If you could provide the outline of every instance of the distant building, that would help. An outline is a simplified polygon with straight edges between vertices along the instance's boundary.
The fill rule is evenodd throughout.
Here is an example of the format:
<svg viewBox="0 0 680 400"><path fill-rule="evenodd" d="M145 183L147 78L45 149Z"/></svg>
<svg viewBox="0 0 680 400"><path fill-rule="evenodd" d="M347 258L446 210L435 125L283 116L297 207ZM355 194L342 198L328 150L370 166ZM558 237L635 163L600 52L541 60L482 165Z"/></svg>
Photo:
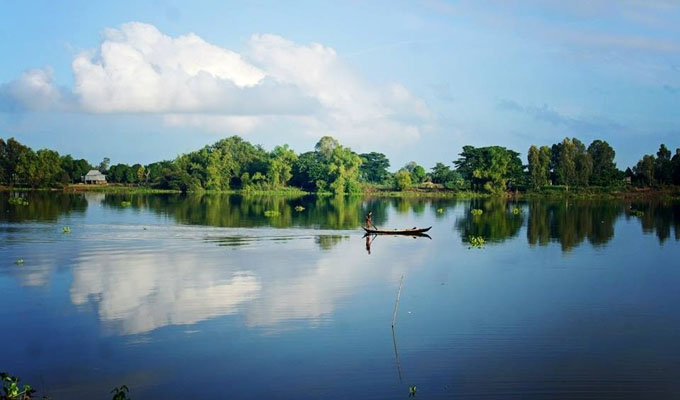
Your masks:
<svg viewBox="0 0 680 400"><path fill-rule="evenodd" d="M98 170L92 169L94 170L91 170L84 176L82 178L83 183L88 184L106 184L106 178L104 174L103 174Z"/></svg>

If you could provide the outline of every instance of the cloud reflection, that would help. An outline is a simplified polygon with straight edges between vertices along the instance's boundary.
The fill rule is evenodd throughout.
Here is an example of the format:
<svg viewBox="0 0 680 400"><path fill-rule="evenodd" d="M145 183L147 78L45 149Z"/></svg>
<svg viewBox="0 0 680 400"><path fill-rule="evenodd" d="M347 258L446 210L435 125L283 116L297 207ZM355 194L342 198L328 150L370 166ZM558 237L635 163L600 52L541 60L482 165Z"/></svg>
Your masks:
<svg viewBox="0 0 680 400"><path fill-rule="evenodd" d="M260 280L249 272L239 271L225 273L217 269L205 268L199 257L193 254L137 254L132 251L112 254L98 254L95 261L86 257L73 270L74 279L70 292L72 302L77 305L83 305L90 301L96 303L100 319L113 324L117 332L124 334L135 334L147 332L168 325L185 325L215 317L237 313L242 304L258 297L261 290Z"/></svg>
<svg viewBox="0 0 680 400"><path fill-rule="evenodd" d="M94 304L100 320L117 334L141 334L169 325L189 325L216 317L238 314L243 316L246 327L270 330L288 329L287 322L304 321L314 326L320 324L334 313L343 300L349 298L367 282L379 279L391 279L395 281L411 266L422 265L426 252L424 246L419 246L409 257L390 263L389 267L375 268L382 256L391 258L386 247L369 259L364 254L363 245L341 240L336 247L319 251L317 240L312 236L303 236L295 240L262 242L256 247L241 247L225 254L224 248L208 242L200 242L199 248L175 247L169 243L149 249L131 250L125 246L115 249L107 248L101 252L96 248L88 249L82 254L73 270L74 277L70 292L71 301L76 305ZM410 244L399 238L393 243L382 243L386 246ZM166 254L158 254L158 248L165 248Z"/></svg>

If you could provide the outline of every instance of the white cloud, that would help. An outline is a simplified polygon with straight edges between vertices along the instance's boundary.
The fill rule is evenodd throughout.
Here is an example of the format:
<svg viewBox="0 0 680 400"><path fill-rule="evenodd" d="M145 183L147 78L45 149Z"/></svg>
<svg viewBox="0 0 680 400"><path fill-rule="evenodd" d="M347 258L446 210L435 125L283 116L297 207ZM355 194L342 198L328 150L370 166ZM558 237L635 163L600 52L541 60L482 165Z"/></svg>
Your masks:
<svg viewBox="0 0 680 400"><path fill-rule="evenodd" d="M323 108L322 112L294 119L311 135L318 136L322 131L354 144L405 140L410 141L418 138L433 116L424 101L414 96L402 85L396 83L380 88L363 80L341 59L333 49L317 43L306 46L300 45L276 35L253 35L248 43L249 49L247 53L251 59L277 81L299 87L304 95L317 99Z"/></svg>
<svg viewBox="0 0 680 400"><path fill-rule="evenodd" d="M277 35L255 34L246 43L246 49L242 54L209 43L192 33L174 38L164 34L152 25L131 21L116 29L106 29L99 47L76 54L72 64L74 79L73 91L80 111L92 113L153 113L163 115L163 123L169 127L189 126L221 133L274 132L284 125L291 131L318 137L329 134L350 145L368 145L378 143L404 143L418 138L431 122L432 116L426 104L398 82L381 86L366 81L353 71L333 49L320 44L300 45ZM29 110L58 109L62 97L49 70L30 70L15 81L4 86L6 104L21 104Z"/></svg>
<svg viewBox="0 0 680 400"><path fill-rule="evenodd" d="M74 59L72 65L75 81L74 92L80 96L82 105L86 110L96 112L152 112L175 111L203 111L217 107L221 100L229 100L238 93L238 89L252 87L264 80L264 72L244 61L237 53L210 44L194 34L172 38L163 34L152 25L133 22L122 25L120 29L107 29L98 51L89 51L78 54Z"/></svg>
<svg viewBox="0 0 680 400"><path fill-rule="evenodd" d="M52 69L48 67L43 69L31 69L24 72L18 79L0 86L0 110L13 111L33 110L44 111L65 106L65 99L55 83Z"/></svg>

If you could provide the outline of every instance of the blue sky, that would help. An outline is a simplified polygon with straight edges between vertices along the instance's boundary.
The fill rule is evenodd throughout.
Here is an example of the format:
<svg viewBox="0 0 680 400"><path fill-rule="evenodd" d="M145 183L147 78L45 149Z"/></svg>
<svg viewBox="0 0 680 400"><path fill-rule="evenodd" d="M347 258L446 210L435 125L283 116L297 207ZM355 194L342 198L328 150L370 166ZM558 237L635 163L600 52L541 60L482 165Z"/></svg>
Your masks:
<svg viewBox="0 0 680 400"><path fill-rule="evenodd" d="M408 2L374 1L320 2L187 2L1 1L0 10L0 138L13 136L35 148L49 147L96 163L106 155L115 163L149 162L171 158L236 133L267 148L287 142L299 152L310 150L319 137L330 134L359 152L380 151L388 154L394 170L413 159L428 168L438 161L451 163L464 145L503 145L520 152L524 160L529 144L550 145L569 135L588 143L597 138L606 140L615 148L619 167L631 166L645 153L654 153L662 142L674 150L680 142L680 2L659 0L595 1L457 1L425 0Z"/></svg>

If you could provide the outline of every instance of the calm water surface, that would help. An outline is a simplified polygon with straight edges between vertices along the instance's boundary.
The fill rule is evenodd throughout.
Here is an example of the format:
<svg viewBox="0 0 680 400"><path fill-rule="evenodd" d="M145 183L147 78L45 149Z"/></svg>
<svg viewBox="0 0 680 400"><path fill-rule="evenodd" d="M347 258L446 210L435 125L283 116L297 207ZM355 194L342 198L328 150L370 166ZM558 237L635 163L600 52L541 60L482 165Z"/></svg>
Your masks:
<svg viewBox="0 0 680 400"><path fill-rule="evenodd" d="M114 386L129 385L132 398L338 399L353 398L383 399L408 398L408 386L417 385L417 398L541 398L680 398L680 204L671 202L539 201L520 202L346 198L304 198L217 196L65 194L28 193L29 206L8 205L8 193L0 193L0 344L0 370L10 371L54 399L105 398ZM384 227L432 226L431 239L380 236L367 243L359 229L366 211L373 210L376 225ZM395 331L390 326L401 276L403 285ZM484 236L484 249L469 248L469 236ZM263 213L273 209L281 214L267 219ZM481 216L470 215L472 207L485 210ZM631 216L631 209L644 211L643 217ZM63 225L71 227L71 234L62 233Z"/></svg>

